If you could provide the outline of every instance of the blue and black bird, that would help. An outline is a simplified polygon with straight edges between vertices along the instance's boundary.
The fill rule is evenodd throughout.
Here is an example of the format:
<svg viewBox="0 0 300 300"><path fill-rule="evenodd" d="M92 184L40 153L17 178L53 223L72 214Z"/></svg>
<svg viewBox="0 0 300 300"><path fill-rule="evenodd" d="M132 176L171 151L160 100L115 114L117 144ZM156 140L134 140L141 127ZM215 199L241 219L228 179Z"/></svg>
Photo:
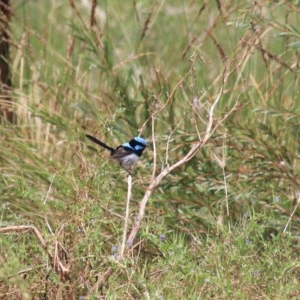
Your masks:
<svg viewBox="0 0 300 300"><path fill-rule="evenodd" d="M94 137L86 133L86 137L107 150L110 151L110 156L115 160L124 168L127 170L133 167L133 166L139 159L143 152L147 146L146 140L140 137L135 137L128 142L123 144L119 146L115 149L107 145L101 141Z"/></svg>

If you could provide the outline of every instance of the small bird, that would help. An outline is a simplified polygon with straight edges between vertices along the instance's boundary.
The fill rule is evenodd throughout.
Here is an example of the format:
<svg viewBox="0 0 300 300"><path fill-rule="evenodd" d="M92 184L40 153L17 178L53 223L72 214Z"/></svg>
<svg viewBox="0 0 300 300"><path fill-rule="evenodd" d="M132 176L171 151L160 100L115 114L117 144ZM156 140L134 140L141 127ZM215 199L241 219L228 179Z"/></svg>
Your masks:
<svg viewBox="0 0 300 300"><path fill-rule="evenodd" d="M111 158L115 159L122 167L128 171L128 169L132 168L133 166L139 159L146 147L147 147L146 140L140 137L135 137L128 142L123 144L119 146L115 149L107 145L101 141L94 137L86 133L86 137L107 150L111 152L110 153Z"/></svg>

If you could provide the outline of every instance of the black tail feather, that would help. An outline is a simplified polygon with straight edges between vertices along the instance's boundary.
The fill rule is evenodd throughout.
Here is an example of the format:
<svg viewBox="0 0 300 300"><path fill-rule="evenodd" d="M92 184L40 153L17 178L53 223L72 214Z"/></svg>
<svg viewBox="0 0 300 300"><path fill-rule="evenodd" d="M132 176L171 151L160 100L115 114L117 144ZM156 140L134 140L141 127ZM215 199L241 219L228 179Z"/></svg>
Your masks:
<svg viewBox="0 0 300 300"><path fill-rule="evenodd" d="M86 137L93 141L95 143L108 150L112 153L116 150L115 149L110 147L110 146L107 145L96 138L88 134L86 134Z"/></svg>

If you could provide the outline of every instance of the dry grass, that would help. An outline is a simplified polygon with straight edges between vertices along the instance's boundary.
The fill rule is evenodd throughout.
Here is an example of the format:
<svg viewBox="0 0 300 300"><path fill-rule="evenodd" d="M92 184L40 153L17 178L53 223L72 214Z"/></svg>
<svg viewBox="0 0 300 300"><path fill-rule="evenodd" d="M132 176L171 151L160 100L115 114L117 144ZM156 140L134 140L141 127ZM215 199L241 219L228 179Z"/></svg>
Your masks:
<svg viewBox="0 0 300 300"><path fill-rule="evenodd" d="M143 1L124 4L117 1L96 5L96 1L49 1L45 3L13 2L11 64L13 85L12 95L18 123L13 125L1 120L1 223L4 228L36 228L46 244L46 248L29 232L1 235L1 241L0 298L11 297L15 299L97 299L100 295L109 299L204 299L208 298L221 299L294 299L298 297L297 233L300 219L298 210L299 132L298 128L299 106L297 95L298 85L299 9L295 1L270 3L266 2L217 1L213 2L151 2ZM140 133L153 142L135 170L132 185L132 197L127 220L134 250L124 249L124 221L127 186L125 173L109 161L101 149L87 147L84 137L86 132L93 133L111 145L116 146Z"/></svg>

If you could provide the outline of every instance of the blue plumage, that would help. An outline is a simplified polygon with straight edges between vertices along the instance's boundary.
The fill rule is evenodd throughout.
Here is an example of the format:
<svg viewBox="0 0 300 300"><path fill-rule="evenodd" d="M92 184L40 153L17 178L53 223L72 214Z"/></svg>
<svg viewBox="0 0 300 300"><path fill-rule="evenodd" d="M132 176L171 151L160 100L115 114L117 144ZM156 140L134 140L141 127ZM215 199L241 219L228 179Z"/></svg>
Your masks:
<svg viewBox="0 0 300 300"><path fill-rule="evenodd" d="M102 147L109 151L110 151L110 156L114 159L119 162L120 165L126 169L128 169L132 168L134 164L138 161L143 152L147 146L146 140L140 137L135 137L131 140L128 142L122 144L115 149L107 145L96 138L92 136L87 134L86 137L87 137Z"/></svg>

